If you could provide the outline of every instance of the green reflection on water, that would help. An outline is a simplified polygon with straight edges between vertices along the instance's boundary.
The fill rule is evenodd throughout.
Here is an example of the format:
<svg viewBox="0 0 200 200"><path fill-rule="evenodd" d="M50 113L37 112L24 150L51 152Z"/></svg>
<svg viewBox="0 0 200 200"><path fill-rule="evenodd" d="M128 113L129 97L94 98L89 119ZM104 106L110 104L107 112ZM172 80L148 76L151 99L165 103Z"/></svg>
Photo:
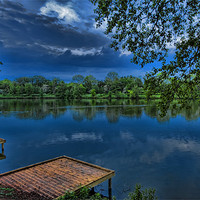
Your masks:
<svg viewBox="0 0 200 200"><path fill-rule="evenodd" d="M180 115L187 120L194 120L200 118L200 107L199 102L193 101L188 104L188 108L182 108L178 105L174 103L167 112L165 117L159 116L160 112L158 108L158 101L149 101L141 100L143 101L127 100L70 100L72 101L66 100L0 100L0 116L9 117L13 115L17 118L22 119L30 119L39 120L44 119L50 115L57 118L65 114L69 109L72 113L74 120L81 121L85 119L92 120L96 117L97 113L105 113L108 121L111 123L114 123L118 121L120 117L125 117L134 118L132 117L140 118L144 114L152 118L156 118L160 122L167 121L171 118Z"/></svg>

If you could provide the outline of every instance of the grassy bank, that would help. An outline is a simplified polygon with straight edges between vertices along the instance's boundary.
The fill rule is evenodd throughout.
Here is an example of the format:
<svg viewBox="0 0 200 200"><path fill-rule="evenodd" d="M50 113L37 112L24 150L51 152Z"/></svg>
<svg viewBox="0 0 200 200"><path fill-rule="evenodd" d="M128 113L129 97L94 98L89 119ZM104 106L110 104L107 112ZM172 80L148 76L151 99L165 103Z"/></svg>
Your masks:
<svg viewBox="0 0 200 200"><path fill-rule="evenodd" d="M81 98L72 98L75 99L146 99L146 96L144 94L140 94L137 98L130 98L129 95L124 94L120 95L116 95L114 94L110 95L106 94L97 94L94 96L91 94L84 94L86 95L82 95ZM20 96L12 95L0 95L0 99L63 99L63 96L62 98L56 95L52 95L46 94L42 96L40 95L29 95L23 94L25 95L18 95ZM156 95L152 95L151 99L159 99L160 97L160 95L158 94ZM65 97L64 99L66 99Z"/></svg>

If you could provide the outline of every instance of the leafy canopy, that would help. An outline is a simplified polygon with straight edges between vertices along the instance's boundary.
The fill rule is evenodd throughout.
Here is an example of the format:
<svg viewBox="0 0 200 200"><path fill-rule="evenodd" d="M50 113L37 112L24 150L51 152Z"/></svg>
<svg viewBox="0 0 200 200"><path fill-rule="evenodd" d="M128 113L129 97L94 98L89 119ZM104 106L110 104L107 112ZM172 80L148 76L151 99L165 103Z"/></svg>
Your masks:
<svg viewBox="0 0 200 200"><path fill-rule="evenodd" d="M200 84L200 1L198 0L90 0L96 7L95 12L97 15L96 19L97 23L97 27L101 26L104 21L107 24L105 32L106 34L111 36L112 40L111 46L116 50L127 50L132 53L132 62L143 66L148 63L152 63L155 61L161 61L161 67L155 67L152 72L148 73L146 77L146 88L149 92L151 94L155 93L155 88L165 84L166 87L160 91L161 95L162 103L168 107L170 102L176 97L183 99L193 98L190 92L184 93L182 85L184 85L184 89L191 91L195 89L196 85ZM166 62L166 57L168 54L170 49L173 50L174 57L170 62Z"/></svg>

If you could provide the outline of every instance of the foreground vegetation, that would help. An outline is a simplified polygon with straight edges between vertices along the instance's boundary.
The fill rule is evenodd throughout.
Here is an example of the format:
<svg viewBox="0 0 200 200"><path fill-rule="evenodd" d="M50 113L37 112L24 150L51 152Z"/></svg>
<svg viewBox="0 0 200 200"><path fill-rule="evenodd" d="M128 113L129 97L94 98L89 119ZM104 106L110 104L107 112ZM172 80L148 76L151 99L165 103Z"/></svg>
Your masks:
<svg viewBox="0 0 200 200"><path fill-rule="evenodd" d="M71 192L67 191L66 194L58 198L58 200L107 200L108 198L101 195L102 194L92 192L91 190L85 187L84 188L83 187L77 195L75 192ZM35 194L33 195L31 192L30 194L16 191L12 188L8 188L0 187L0 198L7 199L41 199L46 200L46 198L41 197ZM150 189L152 188L147 189L143 189L141 185L136 185L134 191L130 193L129 194L127 198L124 200L156 200L157 198L155 194L155 189ZM115 196L114 198L113 196L113 200L116 200Z"/></svg>
<svg viewBox="0 0 200 200"><path fill-rule="evenodd" d="M93 200L106 200L109 198L105 197L104 197L100 194L99 193L91 194L91 191L87 188L82 188L79 194L77 194L74 192L66 192L66 194L58 199L59 200L86 200L84 199ZM142 186L140 185L136 185L134 191L128 194L128 197L124 200L156 200L157 198L155 194L155 189L142 189ZM115 196L114 198L113 196L113 200L116 200Z"/></svg>

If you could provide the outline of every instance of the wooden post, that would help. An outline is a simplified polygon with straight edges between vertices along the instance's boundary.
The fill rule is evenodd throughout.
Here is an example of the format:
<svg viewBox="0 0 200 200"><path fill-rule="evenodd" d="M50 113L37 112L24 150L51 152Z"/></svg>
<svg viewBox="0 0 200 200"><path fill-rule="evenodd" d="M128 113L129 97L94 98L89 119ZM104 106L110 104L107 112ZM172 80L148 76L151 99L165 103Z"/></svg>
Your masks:
<svg viewBox="0 0 200 200"><path fill-rule="evenodd" d="M108 181L108 190L109 196L109 200L112 200L112 180L111 177Z"/></svg>
<svg viewBox="0 0 200 200"><path fill-rule="evenodd" d="M4 143L2 143L2 154L4 154Z"/></svg>
<svg viewBox="0 0 200 200"><path fill-rule="evenodd" d="M94 186L93 188L92 186L91 191L92 195L95 194Z"/></svg>

